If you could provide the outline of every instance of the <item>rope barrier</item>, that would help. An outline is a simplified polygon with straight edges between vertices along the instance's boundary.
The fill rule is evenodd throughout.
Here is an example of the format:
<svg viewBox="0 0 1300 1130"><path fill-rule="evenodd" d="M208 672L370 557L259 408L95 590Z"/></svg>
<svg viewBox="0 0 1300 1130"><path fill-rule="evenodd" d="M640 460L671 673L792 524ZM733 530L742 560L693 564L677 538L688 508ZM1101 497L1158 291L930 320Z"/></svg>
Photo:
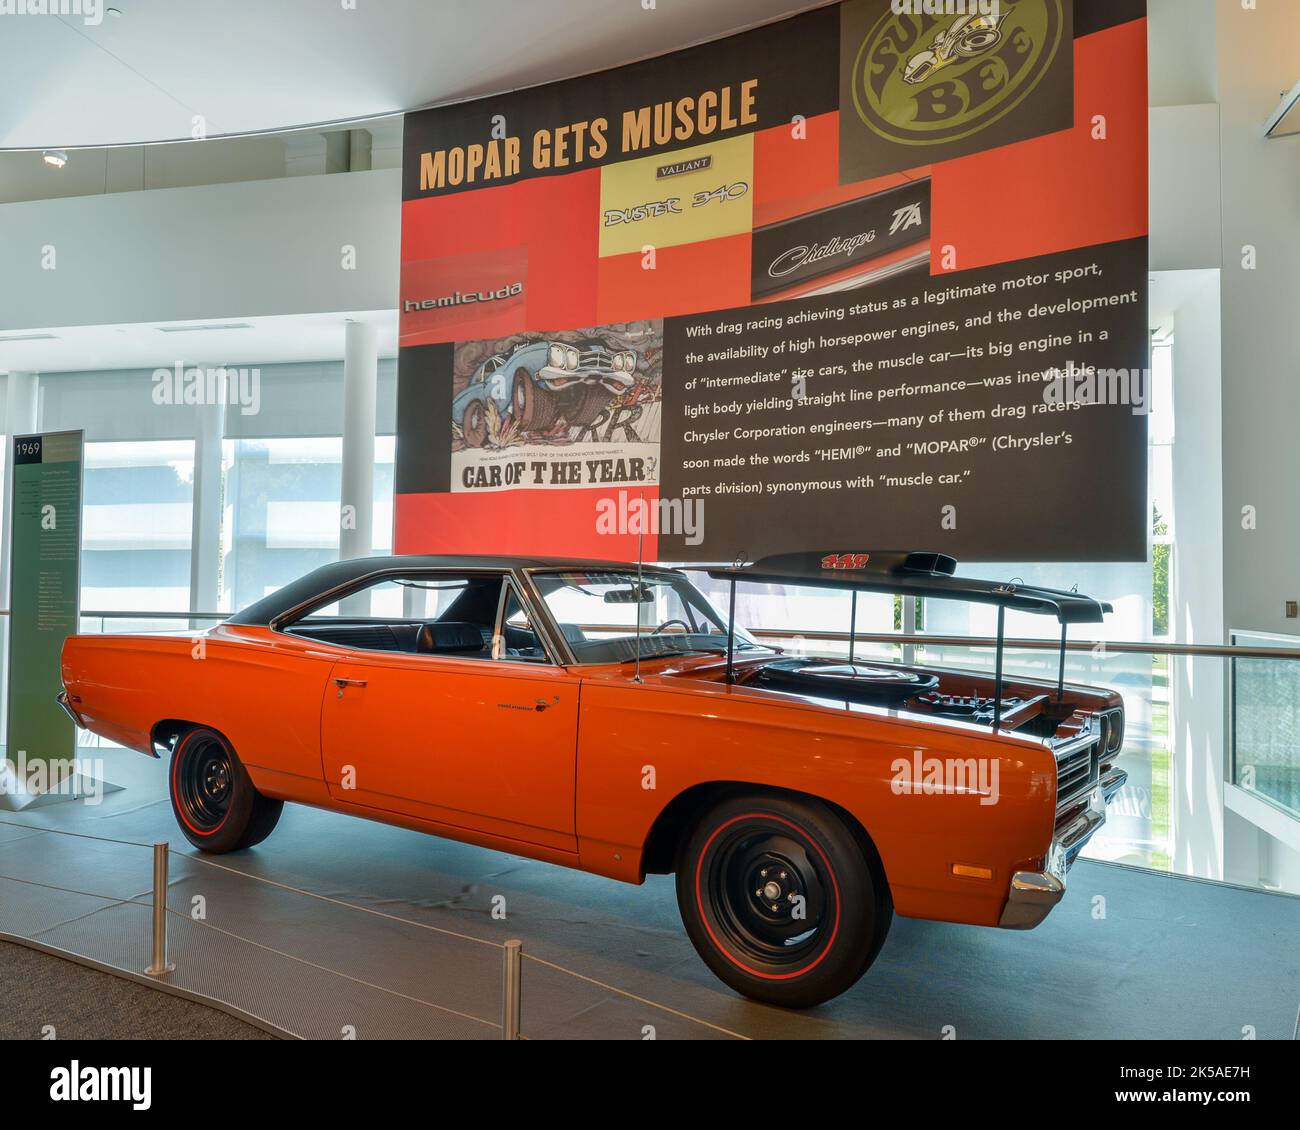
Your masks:
<svg viewBox="0 0 1300 1130"><path fill-rule="evenodd" d="M178 857L244 878L350 910L496 949L505 950L504 944L436 926L360 905L243 871L190 852ZM324 973L339 977L364 987L500 1030L500 1024L400 992L295 955L224 929L204 920L191 918L167 907L167 914ZM648 998L643 997L524 951L524 959L627 999L736 1039L746 1040L750 1037ZM113 905L140 905L139 899L150 897L150 891L125 899L0 873L0 879L55 891L99 899ZM0 820L0 826L16 827L35 832L47 832L120 845L152 849L153 845L138 842Z"/></svg>

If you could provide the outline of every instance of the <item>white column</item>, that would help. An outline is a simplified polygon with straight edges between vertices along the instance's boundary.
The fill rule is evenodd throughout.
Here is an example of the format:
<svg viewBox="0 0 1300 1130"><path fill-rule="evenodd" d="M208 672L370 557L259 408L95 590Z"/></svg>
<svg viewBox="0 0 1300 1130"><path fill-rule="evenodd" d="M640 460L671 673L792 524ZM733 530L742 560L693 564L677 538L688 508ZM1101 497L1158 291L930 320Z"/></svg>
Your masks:
<svg viewBox="0 0 1300 1130"><path fill-rule="evenodd" d="M38 399L37 376L34 372L10 372L7 378L5 427L9 440L4 457L3 539L3 552L0 556L0 597L8 607L10 576L10 538L12 518L12 489L14 470L12 436L36 433L38 426Z"/></svg>
<svg viewBox="0 0 1300 1130"><path fill-rule="evenodd" d="M341 505L339 556L341 560L371 555L373 543L373 490L377 371L377 341L375 327L350 320L346 325L344 364L344 413L342 434Z"/></svg>
<svg viewBox="0 0 1300 1130"><path fill-rule="evenodd" d="M196 408L190 582L190 611L217 611L220 597L222 510L222 461L226 406L219 401L200 405ZM191 628L199 629L210 626L212 621L196 621L191 622Z"/></svg>
<svg viewBox="0 0 1300 1130"><path fill-rule="evenodd" d="M1223 415L1225 390L1220 327L1220 272L1177 272L1178 286L1189 289L1174 315L1173 378L1177 427L1171 457L1175 544L1172 560L1170 632L1178 643L1215 644L1227 641L1224 636L1224 602ZM1172 743L1168 789L1173 872L1211 879L1223 879L1235 862L1225 858L1226 696L1226 660L1207 658L1170 657L1169 731ZM1257 869L1257 861L1249 858L1242 863L1248 872ZM1255 836L1247 840L1250 855L1258 845Z"/></svg>

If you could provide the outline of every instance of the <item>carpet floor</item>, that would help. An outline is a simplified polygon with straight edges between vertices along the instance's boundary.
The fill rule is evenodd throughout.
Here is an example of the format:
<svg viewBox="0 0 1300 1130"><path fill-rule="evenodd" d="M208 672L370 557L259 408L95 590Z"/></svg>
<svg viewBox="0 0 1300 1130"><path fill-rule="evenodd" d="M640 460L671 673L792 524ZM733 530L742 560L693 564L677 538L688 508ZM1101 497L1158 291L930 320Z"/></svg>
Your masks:
<svg viewBox="0 0 1300 1130"><path fill-rule="evenodd" d="M273 1039L268 1033L218 1010L48 954L11 943L0 943L0 1039L138 1039L161 1040L192 1039Z"/></svg>

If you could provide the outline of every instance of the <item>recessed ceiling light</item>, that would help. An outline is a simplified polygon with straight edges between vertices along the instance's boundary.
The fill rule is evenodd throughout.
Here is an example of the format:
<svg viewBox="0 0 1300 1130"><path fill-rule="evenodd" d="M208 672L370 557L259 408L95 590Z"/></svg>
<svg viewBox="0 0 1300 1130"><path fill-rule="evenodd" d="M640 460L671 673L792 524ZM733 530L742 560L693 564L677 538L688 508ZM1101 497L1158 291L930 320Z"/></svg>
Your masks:
<svg viewBox="0 0 1300 1130"><path fill-rule="evenodd" d="M244 330L253 328L249 323L235 323L213 324L198 324L163 326L154 327L160 332L170 334L181 333L213 331Z"/></svg>
<svg viewBox="0 0 1300 1130"><path fill-rule="evenodd" d="M67 163L68 157L66 152L57 150L47 150L43 152L43 159L46 164L55 168L63 168Z"/></svg>

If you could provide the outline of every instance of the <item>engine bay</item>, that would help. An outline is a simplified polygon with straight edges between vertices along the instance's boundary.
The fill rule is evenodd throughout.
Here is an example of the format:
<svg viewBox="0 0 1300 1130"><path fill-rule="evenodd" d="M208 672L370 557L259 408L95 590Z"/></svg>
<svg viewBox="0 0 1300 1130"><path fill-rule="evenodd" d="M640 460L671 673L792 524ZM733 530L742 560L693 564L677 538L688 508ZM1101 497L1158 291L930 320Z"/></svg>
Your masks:
<svg viewBox="0 0 1300 1130"><path fill-rule="evenodd" d="M977 673L917 668L895 664L786 656L764 664L741 677L742 684L839 702L885 707L910 713L992 727L994 721L995 703L992 678ZM1076 714L1078 704L1036 687L1025 687L1019 681L1005 680L1000 709L1000 728L1043 738L1074 736L1078 725L1069 724Z"/></svg>

